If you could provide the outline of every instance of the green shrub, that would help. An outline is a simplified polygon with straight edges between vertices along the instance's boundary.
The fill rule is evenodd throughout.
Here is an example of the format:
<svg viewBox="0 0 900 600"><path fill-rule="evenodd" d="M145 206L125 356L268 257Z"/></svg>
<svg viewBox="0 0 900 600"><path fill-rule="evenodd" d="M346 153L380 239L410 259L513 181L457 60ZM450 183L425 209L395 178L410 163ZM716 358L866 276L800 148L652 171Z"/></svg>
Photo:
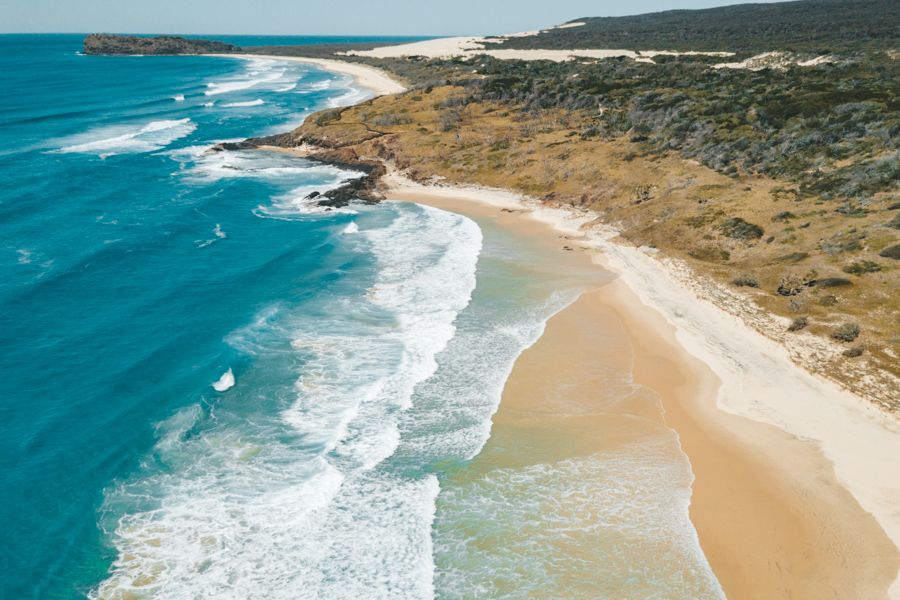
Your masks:
<svg viewBox="0 0 900 600"><path fill-rule="evenodd" d="M688 252L689 256L702 261L709 262L727 262L730 258L730 253L724 249L714 246L704 246L702 247L696 247Z"/></svg>
<svg viewBox="0 0 900 600"><path fill-rule="evenodd" d="M864 274L878 272L882 270L882 266L873 261L865 260L855 262L843 267L843 271L849 274L860 276Z"/></svg>
<svg viewBox="0 0 900 600"><path fill-rule="evenodd" d="M738 287L745 287L758 288L759 286L758 280L750 275L746 274L737 277L732 280L732 284Z"/></svg>
<svg viewBox="0 0 900 600"><path fill-rule="evenodd" d="M885 248L879 253L879 256L896 260L900 260L900 244L896 244Z"/></svg>
<svg viewBox="0 0 900 600"><path fill-rule="evenodd" d="M831 337L837 341L846 342L853 342L860 334L860 328L858 324L854 323L845 323L832 330Z"/></svg>
<svg viewBox="0 0 900 600"><path fill-rule="evenodd" d="M756 224L750 223L739 217L735 217L727 220L721 225L721 231L728 237L743 240L758 239L762 237L764 233L764 229Z"/></svg>
<svg viewBox="0 0 900 600"><path fill-rule="evenodd" d="M805 252L795 252L785 255L781 256L775 259L776 261L783 262L798 262L808 258L809 254Z"/></svg>
<svg viewBox="0 0 900 600"><path fill-rule="evenodd" d="M818 304L825 307L830 307L836 305L838 301L837 297L833 295L825 295L819 299Z"/></svg>
<svg viewBox="0 0 900 600"><path fill-rule="evenodd" d="M805 316L800 316L802 317L795 318L791 323L788 328L788 332L794 332L799 331L807 327L808 323L808 318Z"/></svg>
<svg viewBox="0 0 900 600"><path fill-rule="evenodd" d="M794 296L800 294L810 283L808 279L793 275L786 275L780 280L779 285L776 291L779 295L786 296Z"/></svg>
<svg viewBox="0 0 900 600"><path fill-rule="evenodd" d="M844 287L853 285L852 281L848 279L840 277L831 277L827 278L819 279L815 281L815 285L819 287L827 288L840 287Z"/></svg>

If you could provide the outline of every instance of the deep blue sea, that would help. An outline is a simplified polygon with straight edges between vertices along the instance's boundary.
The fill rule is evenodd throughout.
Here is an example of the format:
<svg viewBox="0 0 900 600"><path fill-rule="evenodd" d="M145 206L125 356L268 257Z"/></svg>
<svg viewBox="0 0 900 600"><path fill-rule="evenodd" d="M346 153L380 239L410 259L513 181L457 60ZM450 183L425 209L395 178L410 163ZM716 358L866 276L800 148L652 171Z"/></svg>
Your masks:
<svg viewBox="0 0 900 600"><path fill-rule="evenodd" d="M635 453L552 463L515 433L498 443L517 466L494 470L489 459L468 470L487 442L504 383L516 357L540 336L547 318L575 299L592 275L569 272L494 222L400 201L325 211L305 198L358 175L271 151L210 152L214 143L289 130L315 110L358 102L369 95L343 76L289 61L204 57L89 57L79 55L81 36L0 36L0 551L0 598L13 600L82 598L263 599L562 597L720 597L688 519L689 468L671 431L662 431L635 468ZM570 556L560 549L573 526L566 498L589 508L592 544ZM606 377L605 398L633 395L628 372ZM228 38L239 45L309 43L316 38Z"/></svg>
<svg viewBox="0 0 900 600"><path fill-rule="evenodd" d="M387 231L395 220L431 220L421 209L317 214L301 200L312 190L322 190L353 174L264 153L218 155L204 153L213 142L291 129L312 110L357 101L365 96L342 77L301 65L200 57L80 57L81 36L0 36L0 253L0 370L4 380L0 409L0 523L0 598L66 598L84 596L105 578L120 549L141 544L141 536L176 535L179 519L208 518L218 509L251 530L254 518L273 518L264 502L252 508L260 514L239 519L229 508L259 477L273 486L272 494L292 494L295 482L320 476L324 484L340 477L337 468L326 469L322 456L350 433L358 439L353 405L310 407L297 398L339 396L339 386L365 383L330 381L329 363L343 359L376 362L359 368L391 368L391 361L380 355L402 345L402 335L380 341L388 349L355 347L357 333L340 321L361 319L376 337L382 328L394 329L391 299L356 305L379 280L376 265L393 251L391 238L343 235L349 225ZM181 496L193 505L196 515L152 513ZM221 395L210 386L230 369L238 385ZM220 486L217 507L201 504L204 486ZM439 320L443 326L469 295L465 287ZM353 462L360 449L344 447L340 459ZM403 404L404 382L396 382L396 403ZM240 44L273 43L273 39L236 39ZM280 43L309 43L308 39L276 39ZM115 533L124 514L134 518ZM430 361L429 347L415 360ZM235 540L218 540L222 550ZM203 470L196 479L184 472Z"/></svg>

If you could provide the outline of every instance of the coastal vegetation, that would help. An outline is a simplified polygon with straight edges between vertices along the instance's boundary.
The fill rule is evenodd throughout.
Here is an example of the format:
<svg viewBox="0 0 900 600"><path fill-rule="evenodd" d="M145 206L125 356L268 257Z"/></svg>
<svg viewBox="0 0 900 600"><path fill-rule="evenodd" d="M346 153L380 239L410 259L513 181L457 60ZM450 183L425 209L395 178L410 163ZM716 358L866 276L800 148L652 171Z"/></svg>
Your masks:
<svg viewBox="0 0 900 600"><path fill-rule="evenodd" d="M654 55L650 61L630 58L580 59L563 62L502 60L485 55L438 59L415 57L381 59L346 55L347 47L259 48L256 52L329 57L375 65L407 83L408 92L313 115L296 131L254 142L258 144L326 148L325 160L366 164L373 185L381 172L372 165L386 162L419 181L484 185L515 190L546 203L592 210L600 222L614 226L625 240L686 261L701 278L709 277L765 311L785 318L781 330L823 341L859 342L867 359L851 362L840 351L816 351L819 370L853 386L878 381L878 373L900 376L900 156L900 14L883 0L798 2L728 7L703 11L678 11L617 19L580 19L587 24L499 40L501 48L627 47L632 49L733 51L733 59L704 55ZM762 52L782 52L788 59L751 68L722 67L718 64ZM878 399L887 410L900 411L896 394L882 388ZM370 188L353 191L371 200Z"/></svg>
<svg viewBox="0 0 900 600"><path fill-rule="evenodd" d="M584 23L580 26L547 29L534 36L512 37L504 40L500 47L521 49L532 48L570 49L575 48L625 48L639 50L723 51L758 53L779 49L823 52L891 49L900 37L900 17L894 0L807 0L803 2L785 2L728 6L699 10L676 10L625 17L609 18L586 17L572 20L569 24Z"/></svg>
<svg viewBox="0 0 900 600"><path fill-rule="evenodd" d="M894 225L900 208L900 65L893 54L857 52L823 65L759 71L712 69L705 58L677 57L652 65L624 59L559 63L502 61L485 56L466 60L364 59L410 80L413 89L400 97L382 98L332 115L325 123L313 118L287 142L334 145L391 163L420 181L486 185L513 189L553 204L568 204L593 210L603 222L615 225L626 239L685 260L698 272L741 290L762 309L791 320L791 331L839 340L831 334L844 322L857 323L869 357L863 370L842 361L859 356L855 350L821 357L821 369L847 382L863 380L870 371L900 375L900 297L900 273L891 257L900 237ZM889 392L881 403L891 411L900 408Z"/></svg>

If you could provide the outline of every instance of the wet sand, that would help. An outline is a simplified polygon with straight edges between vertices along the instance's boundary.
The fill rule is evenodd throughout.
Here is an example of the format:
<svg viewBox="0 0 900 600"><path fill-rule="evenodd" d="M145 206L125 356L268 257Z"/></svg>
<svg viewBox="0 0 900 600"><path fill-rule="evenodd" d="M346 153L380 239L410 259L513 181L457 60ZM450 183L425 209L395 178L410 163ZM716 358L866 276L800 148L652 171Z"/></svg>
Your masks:
<svg viewBox="0 0 900 600"><path fill-rule="evenodd" d="M530 435L546 437L548 429L570 440L558 452L584 455L591 447L602 452L618 442L615 430L603 430L603 415L636 415L674 429L694 475L690 512L703 551L728 598L736 599L821 598L850 599L885 598L900 565L897 549L871 515L865 511L836 478L833 467L814 444L800 440L772 426L723 412L715 405L720 382L711 369L684 350L676 339L674 329L660 314L644 305L620 279L593 289L549 321L544 336L519 358L508 381L494 423L495 432L514 431L526 444ZM524 243L534 244L568 264L592 264L591 252L580 247L577 241L562 238L557 230L522 213L454 196L445 189L437 193L398 189L390 197L414 201L498 223L519 233ZM633 402L597 405L598 375L610 369L610 355L626 361L615 368L631 370L634 383L657 394L660 404ZM560 414L557 407L561 399L571 407L580 404L591 417ZM503 435L491 438L483 453L489 460L493 444L502 443ZM600 342L616 344L615 352L595 352Z"/></svg>

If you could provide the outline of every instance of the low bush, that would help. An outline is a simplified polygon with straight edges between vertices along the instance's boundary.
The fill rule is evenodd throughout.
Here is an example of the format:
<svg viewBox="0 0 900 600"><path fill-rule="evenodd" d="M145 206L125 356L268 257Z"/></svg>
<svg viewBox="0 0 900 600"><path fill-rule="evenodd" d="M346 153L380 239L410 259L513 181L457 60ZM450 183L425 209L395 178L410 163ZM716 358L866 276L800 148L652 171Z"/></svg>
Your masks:
<svg viewBox="0 0 900 600"><path fill-rule="evenodd" d="M796 218L796 215L789 211L783 211L772 217L772 222L786 222L791 219Z"/></svg>
<svg viewBox="0 0 900 600"><path fill-rule="evenodd" d="M723 234L730 238L743 240L760 239L764 233L764 229L758 225L748 222L743 219L738 217L734 217L724 222L721 226L721 230Z"/></svg>
<svg viewBox="0 0 900 600"><path fill-rule="evenodd" d="M879 256L896 260L900 260L900 244L896 244L883 249L879 254Z"/></svg>
<svg viewBox="0 0 900 600"><path fill-rule="evenodd" d="M789 275L782 277L782 278L776 291L779 295L786 296L794 296L799 294L809 285L809 281L805 278L794 275Z"/></svg>
<svg viewBox="0 0 900 600"><path fill-rule="evenodd" d="M882 270L882 266L873 261L865 260L852 263L842 268L842 270L846 273L860 276L864 274L878 272Z"/></svg>
<svg viewBox="0 0 900 600"><path fill-rule="evenodd" d="M789 332L794 332L799 331L807 327L808 323L808 319L805 315L794 319L789 326L788 329Z"/></svg>
<svg viewBox="0 0 900 600"><path fill-rule="evenodd" d="M853 285L851 280L840 277L830 277L828 278L819 279L815 281L815 285L819 287L827 288L840 287L844 287Z"/></svg>
<svg viewBox="0 0 900 600"><path fill-rule="evenodd" d="M837 297L833 295L825 295L819 299L818 304L825 307L830 307L836 305L838 301Z"/></svg>
<svg viewBox="0 0 900 600"><path fill-rule="evenodd" d="M718 247L712 246L696 247L688 252L689 256L702 261L709 262L727 262L730 258L730 253L727 251Z"/></svg>
<svg viewBox="0 0 900 600"><path fill-rule="evenodd" d="M758 288L759 284L757 279L750 275L745 274L737 277L732 280L732 284L738 287L745 287Z"/></svg>
<svg viewBox="0 0 900 600"><path fill-rule="evenodd" d="M853 342L860 334L860 328L858 324L854 323L845 323L832 330L831 334L831 338L842 342Z"/></svg>

